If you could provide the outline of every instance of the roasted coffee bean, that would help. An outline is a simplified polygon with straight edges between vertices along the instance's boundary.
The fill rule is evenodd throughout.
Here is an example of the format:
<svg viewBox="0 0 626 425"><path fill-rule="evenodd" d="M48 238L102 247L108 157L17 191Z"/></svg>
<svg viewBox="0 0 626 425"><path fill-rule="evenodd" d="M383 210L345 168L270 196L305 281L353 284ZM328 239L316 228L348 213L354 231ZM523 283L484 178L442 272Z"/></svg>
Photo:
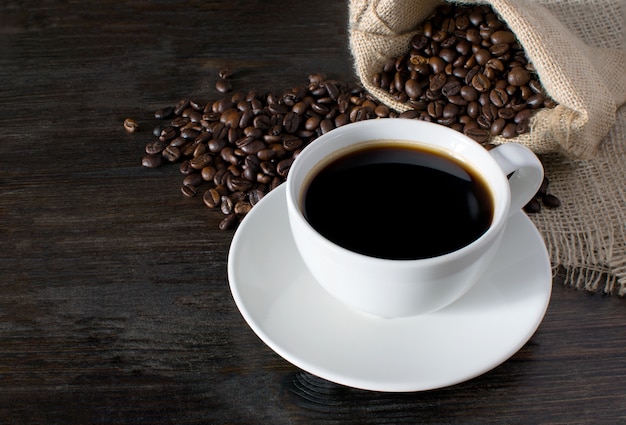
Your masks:
<svg viewBox="0 0 626 425"><path fill-rule="evenodd" d="M518 134L516 130L517 128L517 124L513 122L514 123L509 123L505 125L501 132L502 137L509 139L514 137Z"/></svg>
<svg viewBox="0 0 626 425"><path fill-rule="evenodd" d="M294 160L293 156L292 158L288 158L281 161L276 165L276 173L280 176L284 178L286 178L289 170Z"/></svg>
<svg viewBox="0 0 626 425"><path fill-rule="evenodd" d="M209 165L213 162L213 156L209 153L204 153L204 154L194 157L193 158L189 160L189 163L192 168L196 170L200 170Z"/></svg>
<svg viewBox="0 0 626 425"><path fill-rule="evenodd" d="M524 68L520 66L516 66L511 69L508 74L507 79L508 83L512 85L517 87L525 85L529 83L531 77L529 71Z"/></svg>
<svg viewBox="0 0 626 425"><path fill-rule="evenodd" d="M465 135L480 143L484 143L488 141L490 136L490 132L486 130L478 127L471 127L465 129L464 132Z"/></svg>
<svg viewBox="0 0 626 425"><path fill-rule="evenodd" d="M517 124L516 128L516 132L519 136L519 134L523 134L528 132L530 128L530 121L528 120L524 120Z"/></svg>
<svg viewBox="0 0 626 425"><path fill-rule="evenodd" d="M298 129L300 125L301 120L300 115L292 111L288 111L285 115L283 119L283 127L287 133L295 133Z"/></svg>
<svg viewBox="0 0 626 425"><path fill-rule="evenodd" d="M232 213L234 205L233 201L229 196L223 195L220 199L220 208L222 212L224 215L228 215Z"/></svg>
<svg viewBox="0 0 626 425"><path fill-rule="evenodd" d="M176 162L181 156L181 152L179 148L174 146L169 146L169 145L162 151L162 156L166 159L171 162Z"/></svg>
<svg viewBox="0 0 626 425"><path fill-rule="evenodd" d="M203 180L208 181L212 181L215 176L217 172L217 168L211 165L209 165L201 169L201 176Z"/></svg>
<svg viewBox="0 0 626 425"><path fill-rule="evenodd" d="M203 201L208 208L216 208L220 206L221 198L222 195L214 188L212 188L204 192L203 197Z"/></svg>
<svg viewBox="0 0 626 425"><path fill-rule="evenodd" d="M427 109L428 115L433 118L438 118L442 117L443 113L443 106L442 102L435 101L430 103L429 102Z"/></svg>
<svg viewBox="0 0 626 425"><path fill-rule="evenodd" d="M144 167L151 168L156 168L161 166L162 164L162 159L163 159L162 155L154 154L148 154L142 158L142 162L141 162Z"/></svg>
<svg viewBox="0 0 626 425"><path fill-rule="evenodd" d="M200 131L194 128L186 127L187 128L182 128L180 131L180 136L186 139L191 140L192 140L199 136L200 132Z"/></svg>
<svg viewBox="0 0 626 425"><path fill-rule="evenodd" d="M490 37L491 43L495 45L500 44L512 44L516 42L516 38L514 34L510 31L504 30L499 30L501 31L496 31L492 33Z"/></svg>
<svg viewBox="0 0 626 425"><path fill-rule="evenodd" d="M181 191L185 197L190 197L190 198L195 196L197 192L196 188L194 186L188 185L183 184L182 186L181 184Z"/></svg>
<svg viewBox="0 0 626 425"><path fill-rule="evenodd" d="M445 69L446 63L443 59L437 56L433 56L428 60L428 64L433 74L438 74L443 73Z"/></svg>
<svg viewBox="0 0 626 425"><path fill-rule="evenodd" d="M222 230L230 230L236 227L239 220L239 217L235 214L228 214L219 224L219 229Z"/></svg>
<svg viewBox="0 0 626 425"><path fill-rule="evenodd" d="M504 107L508 102L509 95L507 93L504 89L498 88L496 88L490 91L490 100L492 104L499 108Z"/></svg>
<svg viewBox="0 0 626 425"><path fill-rule="evenodd" d="M286 151L290 152L294 151L302 146L303 142L299 137L294 136L290 136L288 137L283 137L282 142L282 144Z"/></svg>
<svg viewBox="0 0 626 425"><path fill-rule="evenodd" d="M489 50L490 54L495 57L503 57L510 49L510 45L506 43L498 43L500 44L495 44L490 47Z"/></svg>
<svg viewBox="0 0 626 425"><path fill-rule="evenodd" d="M123 126L126 131L130 133L134 133L134 132L138 131L139 127L138 123L133 119L131 118L126 118L123 123Z"/></svg>
<svg viewBox="0 0 626 425"><path fill-rule="evenodd" d="M542 202L546 207L551 208L557 208L561 205L561 201L555 196L551 194L544 194L541 198Z"/></svg>
<svg viewBox="0 0 626 425"><path fill-rule="evenodd" d="M469 85L466 85L461 87L459 92L460 94L466 101L471 102L476 101L478 98L478 91L473 87Z"/></svg>
<svg viewBox="0 0 626 425"><path fill-rule="evenodd" d="M417 80L413 79L408 79L405 84L404 89L404 90L411 100L412 99L416 99L420 97L423 93L423 89L421 85Z"/></svg>
<svg viewBox="0 0 626 425"><path fill-rule="evenodd" d="M527 106L532 109L536 109L542 106L543 106L545 98L543 94L541 93L536 93L528 98L526 101Z"/></svg>
<svg viewBox="0 0 626 425"><path fill-rule="evenodd" d="M246 178L240 177L234 177L234 176L227 179L227 187L230 191L234 192L239 191L246 191L252 188L252 182Z"/></svg>
<svg viewBox="0 0 626 425"><path fill-rule="evenodd" d="M516 113L512 108L508 107L505 107L498 110L498 117L503 119L505 120L509 120L513 119L516 114Z"/></svg>
<svg viewBox="0 0 626 425"><path fill-rule="evenodd" d="M159 136L159 140L164 141L168 141L174 138L178 135L178 130L175 128L171 126L166 126L168 127L163 128Z"/></svg>
<svg viewBox="0 0 626 425"><path fill-rule="evenodd" d="M496 118L491 125L490 130L492 136L496 136L500 134L506 125L506 120L502 118Z"/></svg>
<svg viewBox="0 0 626 425"><path fill-rule="evenodd" d="M447 81L447 76L443 73L436 73L438 74L431 75L429 79L429 88L432 92L436 92L442 89L443 88Z"/></svg>
<svg viewBox="0 0 626 425"><path fill-rule="evenodd" d="M171 121L171 126L178 128L183 127L188 124L190 123L190 122L189 118L181 116L178 116Z"/></svg>
<svg viewBox="0 0 626 425"><path fill-rule="evenodd" d="M458 80L454 79L450 79L452 80L447 80L447 81L442 88L442 94L447 97L450 98L450 96L454 96L460 93L461 89L461 84Z"/></svg>
<svg viewBox="0 0 626 425"><path fill-rule="evenodd" d="M330 131L335 128L333 123L334 122L329 119L325 119L320 122L320 128L321 134L324 134Z"/></svg>
<svg viewBox="0 0 626 425"><path fill-rule="evenodd" d="M534 93L542 93L543 95L543 89L539 81L537 80L532 80L530 81L529 81L528 85Z"/></svg>
<svg viewBox="0 0 626 425"><path fill-rule="evenodd" d="M224 93L232 91L232 85L228 79L224 78L219 78L221 79L218 79L215 85L216 90L221 93Z"/></svg>
<svg viewBox="0 0 626 425"><path fill-rule="evenodd" d="M189 162L189 160L183 160L180 164L179 169L180 173L186 176L195 172L196 170L192 168Z"/></svg>
<svg viewBox="0 0 626 425"><path fill-rule="evenodd" d="M528 121L532 115L532 111L528 109L523 109L515 114L513 121L514 123L518 124L524 121Z"/></svg>
<svg viewBox="0 0 626 425"><path fill-rule="evenodd" d="M451 121L451 123L456 122L456 119L459 114L460 110L460 108L456 105L452 103L449 103L443 107L442 116L444 118L454 118L454 121Z"/></svg>
<svg viewBox="0 0 626 425"><path fill-rule="evenodd" d="M252 206L254 206L265 196L265 192L262 189L258 188L257 189L251 190L248 195L249 201Z"/></svg>
<svg viewBox="0 0 626 425"><path fill-rule="evenodd" d="M252 209L252 205L249 202L245 201L239 201L235 204L234 209L234 211L236 215L242 216L246 214Z"/></svg>
<svg viewBox="0 0 626 425"><path fill-rule="evenodd" d="M535 199L531 199L523 208L526 213L535 214L540 212L541 210L541 205L539 201Z"/></svg>
<svg viewBox="0 0 626 425"><path fill-rule="evenodd" d="M471 83L472 87L476 89L478 92L482 93L486 92L490 89L491 85L490 81L484 74L479 72L472 78Z"/></svg>
<svg viewBox="0 0 626 425"><path fill-rule="evenodd" d="M203 181L202 176L198 173L191 173L186 176L183 180L182 184L185 186L191 186L195 187L199 186L202 182Z"/></svg>
<svg viewBox="0 0 626 425"><path fill-rule="evenodd" d="M146 153L151 154L158 154L162 152L165 148L167 145L167 143L160 140L157 140L150 142L146 145L145 149Z"/></svg>
<svg viewBox="0 0 626 425"><path fill-rule="evenodd" d="M222 67L218 70L218 74L219 78L223 79L227 79L233 76L234 75L234 71L232 68L228 67Z"/></svg>

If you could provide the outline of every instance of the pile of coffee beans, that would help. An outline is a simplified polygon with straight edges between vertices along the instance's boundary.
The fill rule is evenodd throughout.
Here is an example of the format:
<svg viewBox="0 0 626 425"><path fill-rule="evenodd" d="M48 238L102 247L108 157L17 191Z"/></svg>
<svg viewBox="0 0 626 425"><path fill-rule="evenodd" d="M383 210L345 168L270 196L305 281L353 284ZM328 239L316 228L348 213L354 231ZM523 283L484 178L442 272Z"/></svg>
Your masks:
<svg viewBox="0 0 626 425"><path fill-rule="evenodd" d="M492 136L500 135L507 139L528 132L530 119L534 111L540 108L552 108L556 104L545 92L531 63L513 33L488 5L468 6L446 4L438 8L432 17L425 21L411 41L407 54L388 60L383 69L374 75L372 84L387 91L397 100L411 106L410 117L435 122L454 128L481 143L487 143Z"/></svg>
<svg viewBox="0 0 626 425"><path fill-rule="evenodd" d="M193 99L183 99L173 106L157 110L154 117L164 122L153 130L155 139L146 145L142 165L151 169L166 163L178 163L183 177L181 191L187 198L201 195L206 207L222 211L224 217L219 226L223 230L232 229L270 191L285 181L292 163L302 149L317 137L347 123L376 118L410 118L437 122L463 132L490 150L489 138L493 135L512 137L528 130L528 121L532 112L539 107L549 107L554 104L543 92L529 62L503 23L486 7L444 6L424 25L423 32L414 38L409 54L389 61L376 77L377 83L398 99L411 105L411 109L398 115L371 95L359 83L347 83L327 78L324 74L311 74L306 83L280 93L232 92L231 78L235 72L229 68L220 69L215 88L224 95L221 99L205 102ZM537 196L525 208L527 212L538 213L543 206L557 208L561 202L548 192L547 177ZM126 120L124 126L130 133L139 128L134 120Z"/></svg>
<svg viewBox="0 0 626 425"><path fill-rule="evenodd" d="M176 105L155 112L155 118L165 120L165 124L154 129L156 139L148 143L142 163L145 167L154 168L168 162L180 163L180 171L184 175L181 190L185 196L192 197L197 195L201 187L205 187L202 194L204 202L209 208L221 210L225 217L220 225L222 229L232 228L263 196L286 179L290 166L303 147L322 134L347 123L379 117L397 116L386 107L378 103L357 84L351 85L326 78L322 73L309 76L308 84L296 87L279 94L268 94L235 92L218 100L205 103L191 99L180 100ZM228 87L231 82L220 72L219 88Z"/></svg>

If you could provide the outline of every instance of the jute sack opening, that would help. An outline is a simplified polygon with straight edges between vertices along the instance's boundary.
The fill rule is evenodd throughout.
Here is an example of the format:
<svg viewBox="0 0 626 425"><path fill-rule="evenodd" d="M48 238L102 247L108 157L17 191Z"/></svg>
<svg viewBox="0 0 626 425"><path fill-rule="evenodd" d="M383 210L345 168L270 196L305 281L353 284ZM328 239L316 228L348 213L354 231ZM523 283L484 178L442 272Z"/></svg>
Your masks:
<svg viewBox="0 0 626 425"><path fill-rule="evenodd" d="M533 64L546 91L558 104L557 108L541 110L531 119L531 131L511 140L527 145L542 157L552 190L564 202L559 209L543 211L531 217L544 236L555 268L562 266L568 271L568 283L594 291L602 287L605 292L626 293L626 107L620 107L626 103L626 43L624 31L626 11L626 2L622 0L468 0L458 4L489 4L514 33ZM401 112L411 108L372 84L372 76L381 70L387 59L408 53L410 39L418 32L419 24L430 17L442 0L349 0L349 35L356 73L366 89L389 107ZM507 142L500 137L495 137L494 143Z"/></svg>

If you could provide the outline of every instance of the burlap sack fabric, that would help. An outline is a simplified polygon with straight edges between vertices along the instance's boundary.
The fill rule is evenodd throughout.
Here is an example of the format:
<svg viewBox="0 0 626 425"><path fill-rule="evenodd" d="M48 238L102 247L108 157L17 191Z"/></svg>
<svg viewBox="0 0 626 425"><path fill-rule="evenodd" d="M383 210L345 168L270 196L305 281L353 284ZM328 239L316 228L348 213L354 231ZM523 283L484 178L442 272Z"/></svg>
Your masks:
<svg viewBox="0 0 626 425"><path fill-rule="evenodd" d="M625 34L626 0L501 0L471 1L458 2L465 4L489 4L516 35L533 64L546 91L559 104L556 108L539 111L531 121L531 131L512 140L527 145L540 155L550 181L550 191L562 200L561 208L552 209L530 216L544 237L555 269L561 267L567 270L567 282L577 287L626 295L626 107L622 107L626 102L626 43ZM386 59L407 53L410 41L422 22L430 16L443 0L350 0L349 38L357 74L366 89L396 111L406 111L410 106L398 102L390 95L372 84L372 74L381 71ZM506 142L497 136L494 143Z"/></svg>

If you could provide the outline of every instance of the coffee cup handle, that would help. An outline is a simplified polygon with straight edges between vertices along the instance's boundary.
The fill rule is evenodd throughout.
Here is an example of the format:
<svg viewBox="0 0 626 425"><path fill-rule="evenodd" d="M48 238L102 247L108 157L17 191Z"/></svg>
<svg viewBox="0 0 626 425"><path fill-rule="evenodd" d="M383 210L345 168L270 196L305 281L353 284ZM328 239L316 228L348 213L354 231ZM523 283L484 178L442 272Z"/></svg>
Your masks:
<svg viewBox="0 0 626 425"><path fill-rule="evenodd" d="M509 181L511 196L509 215L516 213L526 205L537 193L543 181L544 171L542 164L535 154L528 148L522 145L515 143L509 143L500 145L490 151L490 153L503 171L505 175L509 176Z"/></svg>

